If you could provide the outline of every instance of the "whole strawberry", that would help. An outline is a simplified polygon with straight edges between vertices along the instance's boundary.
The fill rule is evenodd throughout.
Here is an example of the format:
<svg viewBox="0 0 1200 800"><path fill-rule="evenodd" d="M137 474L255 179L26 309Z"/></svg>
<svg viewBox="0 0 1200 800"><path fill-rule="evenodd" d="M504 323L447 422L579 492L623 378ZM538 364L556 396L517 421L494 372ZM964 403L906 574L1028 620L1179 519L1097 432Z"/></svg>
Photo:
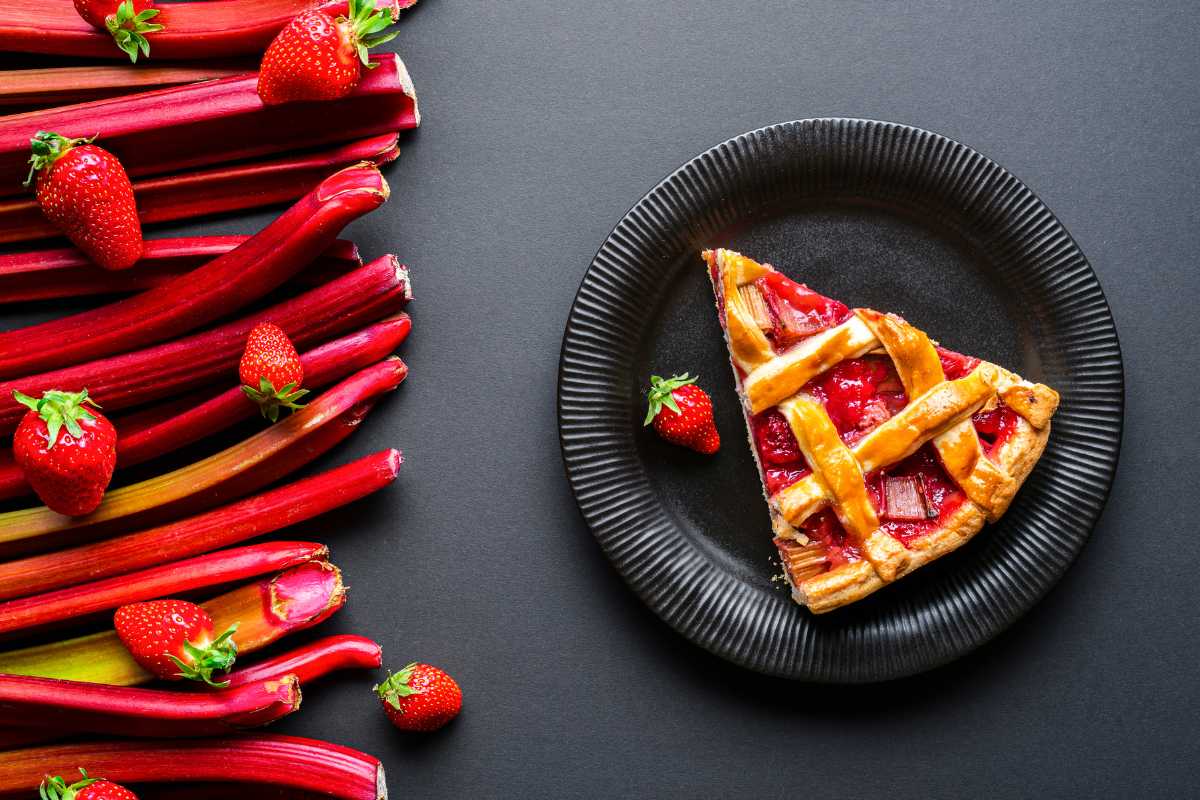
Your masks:
<svg viewBox="0 0 1200 800"><path fill-rule="evenodd" d="M154 7L154 0L74 0L75 7L80 16L95 28L109 33L119 48L128 55L132 62L136 62L140 52L148 57L150 48L146 35L163 29L163 25L147 21L160 14Z"/></svg>
<svg viewBox="0 0 1200 800"><path fill-rule="evenodd" d="M704 454L713 454L720 448L720 438L714 422L712 402L708 395L694 383L698 379L685 374L666 379L652 375L648 396L649 406L644 425L653 425L660 437L671 443L684 446Z"/></svg>
<svg viewBox="0 0 1200 800"><path fill-rule="evenodd" d="M70 785L60 776L46 776L39 788L40 800L139 800L134 793L120 785L106 780L89 777L85 769L80 768L81 779Z"/></svg>
<svg viewBox="0 0 1200 800"><path fill-rule="evenodd" d="M114 626L120 639L137 663L157 677L169 680L190 679L221 687L229 682L217 683L212 680L213 672L230 670L236 660L237 647L232 637L237 628L236 624L214 639L213 619L204 609L190 602L172 599L127 604L117 609L114 616Z"/></svg>
<svg viewBox="0 0 1200 800"><path fill-rule="evenodd" d="M452 677L439 668L427 664L412 662L395 674L389 673L388 678L374 688L390 721L399 729L409 731L432 731L442 727L459 714L462 704L461 689Z"/></svg>
<svg viewBox="0 0 1200 800"><path fill-rule="evenodd" d="M321 10L312 10L300 14L284 27L268 47L261 63L257 91L263 103L271 105L297 101L329 100L344 97L352 92L361 78L363 67L372 68L367 50L395 38L396 33L381 33L395 21L389 11L376 11L375 0L349 0L348 15L335 17Z"/></svg>
<svg viewBox="0 0 1200 800"><path fill-rule="evenodd" d="M21 420L14 434L14 456L26 479L43 502L53 511L70 516L86 515L98 507L111 480L115 466L117 433L112 423L93 409L98 408L85 391L75 393L48 390L39 400L15 391L12 397L30 409Z"/></svg>
<svg viewBox="0 0 1200 800"><path fill-rule="evenodd" d="M252 329L239 365L239 374L245 394L260 407L263 416L273 422L278 419L280 408L298 409L304 407L296 402L309 392L299 388L303 380L303 367L296 349L284 331L272 322L261 322Z"/></svg>
<svg viewBox="0 0 1200 800"><path fill-rule="evenodd" d="M71 139L52 132L40 131L31 140L31 168L24 186L28 187L36 181L35 198L44 216L98 265L109 270L125 269L137 262L143 252L143 239L132 187L126 172L115 156L90 142L94 139Z"/></svg>

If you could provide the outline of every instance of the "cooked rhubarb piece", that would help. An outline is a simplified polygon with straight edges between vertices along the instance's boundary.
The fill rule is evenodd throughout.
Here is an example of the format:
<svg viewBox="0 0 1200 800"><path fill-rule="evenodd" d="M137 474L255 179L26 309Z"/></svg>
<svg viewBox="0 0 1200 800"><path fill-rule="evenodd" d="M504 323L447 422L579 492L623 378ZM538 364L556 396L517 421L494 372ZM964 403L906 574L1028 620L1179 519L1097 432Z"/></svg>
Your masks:
<svg viewBox="0 0 1200 800"><path fill-rule="evenodd" d="M855 601L957 547L1002 515L1045 448L1059 395L1045 385L1030 383L996 365L936 347L924 333L897 316L848 307L795 282L773 268L725 249L704 253L756 457L776 536L775 541L795 600L818 614Z"/></svg>
<svg viewBox="0 0 1200 800"><path fill-rule="evenodd" d="M0 564L0 599L8 599L120 575L219 549L308 519L354 501L388 485L395 479L403 459L397 450L384 450L331 470L191 518L100 542Z"/></svg>
<svg viewBox="0 0 1200 800"><path fill-rule="evenodd" d="M381 167L399 156L398 134L388 133L313 152L287 155L267 160L211 167L169 175L137 179L133 183L133 191L137 198L138 216L143 224L172 221L278 204L302 197L332 172L365 161ZM46 221L32 199L11 198L0 201L0 243L32 240L57 235L57 229ZM138 271L144 267L139 260Z"/></svg>
<svg viewBox="0 0 1200 800"><path fill-rule="evenodd" d="M87 742L35 748L5 754L0 761L0 795L27 795L46 774L73 774L80 764L86 763L92 773L126 784L174 784L182 782L228 782L257 785L253 797L264 797L263 792L277 786L289 790L285 797L294 798L293 792L311 792L344 800L386 800L387 794L383 768L377 759L353 749L320 741L287 736L256 734L224 739L203 739L166 742L124 741Z"/></svg>
<svg viewBox="0 0 1200 800"><path fill-rule="evenodd" d="M134 407L200 387L225 374L232 381L248 333L256 324L267 319L279 325L299 347L307 347L399 311L411 297L407 270L391 256L384 256L345 276L268 309L206 331L160 345L71 367L0 383L0 434L14 430L25 409L10 397L14 390L30 395L57 388L75 392L85 387L107 412Z"/></svg>
<svg viewBox="0 0 1200 800"><path fill-rule="evenodd" d="M305 103L265 107L256 93L256 74L199 83L0 118L0 197L22 195L21 182L27 176L29 137L38 130L55 130L66 136L90 136L101 131L105 146L118 156L130 176L169 175L216 164L225 164L393 133L417 127L419 118L414 91L403 63L392 54L380 54L378 68L369 71L351 96L314 107ZM210 7L214 3L179 3L172 6Z"/></svg>
<svg viewBox="0 0 1200 800"><path fill-rule="evenodd" d="M236 623L239 653L243 656L263 648L289 634L319 624L341 608L345 601L345 590L339 569L326 562L310 561L271 578L237 589L201 604L212 617L214 630L224 631ZM137 664L115 632L111 630L83 637L0 653L0 674L36 676L124 686L146 683L155 677Z"/></svg>
<svg viewBox="0 0 1200 800"><path fill-rule="evenodd" d="M329 177L271 224L232 251L164 285L107 306L42 323L0 333L0 375L17 376L129 350L132 343L143 346L187 332L251 303L286 281L333 243L342 226L379 206L388 198L388 188L377 168L370 164L347 168ZM54 347L31 347L29 342L54 342Z"/></svg>

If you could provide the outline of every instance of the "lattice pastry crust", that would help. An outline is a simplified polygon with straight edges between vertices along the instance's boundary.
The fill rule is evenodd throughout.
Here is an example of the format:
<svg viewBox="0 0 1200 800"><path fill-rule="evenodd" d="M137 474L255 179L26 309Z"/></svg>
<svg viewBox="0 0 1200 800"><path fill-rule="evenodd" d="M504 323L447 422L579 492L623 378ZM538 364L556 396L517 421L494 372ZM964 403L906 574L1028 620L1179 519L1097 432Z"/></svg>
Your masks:
<svg viewBox="0 0 1200 800"><path fill-rule="evenodd" d="M1028 382L995 364L981 362L965 376L948 381L933 341L898 316L856 308L844 322L803 339L779 353L764 331L766 311L760 293L745 289L775 270L729 250L704 251L749 429L752 416L775 406L786 420L812 473L770 496L764 486L781 559L795 600L818 614L855 601L967 542L986 522L999 519L1038 460L1046 444L1059 397L1050 387ZM945 472L966 498L931 531L904 544L884 530L863 476L899 463L930 442ZM892 361L909 403L850 446L844 443L821 402L803 391L808 384L839 363L871 354L886 354ZM829 507L862 558L830 567L821 544L810 541L800 527L810 516ZM973 414L1003 404L1016 413L1015 428L987 454L971 421Z"/></svg>

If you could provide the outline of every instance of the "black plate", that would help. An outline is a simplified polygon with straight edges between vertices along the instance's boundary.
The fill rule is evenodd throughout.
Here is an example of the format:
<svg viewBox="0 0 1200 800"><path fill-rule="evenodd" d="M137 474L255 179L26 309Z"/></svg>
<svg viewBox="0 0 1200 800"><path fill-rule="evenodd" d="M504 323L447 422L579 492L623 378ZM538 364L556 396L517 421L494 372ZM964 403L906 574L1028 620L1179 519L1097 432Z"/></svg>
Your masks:
<svg viewBox="0 0 1200 800"><path fill-rule="evenodd" d="M1057 582L1086 542L1110 489L1121 440L1124 383L1121 355L1113 320L1096 276L1067 232L1033 193L1006 170L962 144L918 128L873 121L822 118L776 125L739 136L691 160L648 193L614 228L585 275L567 322L560 361L558 407L562 451L568 476L583 514L613 564L649 606L687 638L725 658L755 670L800 679L835 682L886 680L926 670L976 649L1021 616ZM1058 389L1063 396L1046 453L1004 518L957 551L852 606L817 617L795 604L775 577L780 570L699 251L707 246L730 246L851 305L898 312L950 348L992 360ZM712 459L666 445L641 426L648 375L698 371L715 401L723 448Z"/></svg>

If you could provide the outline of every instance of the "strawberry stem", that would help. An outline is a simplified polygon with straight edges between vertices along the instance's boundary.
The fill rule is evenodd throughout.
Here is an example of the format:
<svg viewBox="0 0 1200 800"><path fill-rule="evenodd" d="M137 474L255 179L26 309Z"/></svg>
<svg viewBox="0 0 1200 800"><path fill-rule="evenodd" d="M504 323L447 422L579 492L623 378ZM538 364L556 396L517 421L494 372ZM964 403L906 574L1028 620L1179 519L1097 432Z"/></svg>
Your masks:
<svg viewBox="0 0 1200 800"><path fill-rule="evenodd" d="M382 33L396 21L391 10L376 10L375 0L349 0L348 7L349 16L348 20L352 26L352 37L361 62L368 70L377 66L369 61L369 49L390 41L396 37L398 32Z"/></svg>
<svg viewBox="0 0 1200 800"><path fill-rule="evenodd" d="M233 666L239 649L232 638L239 624L234 623L223 633L209 644L201 646L185 641L183 646L189 662L184 661L173 655L167 655L180 669L178 676L182 678L202 682L214 687L223 688L229 685L229 680L219 683L212 681L212 674L216 671L226 672Z"/></svg>
<svg viewBox="0 0 1200 800"><path fill-rule="evenodd" d="M272 423L277 422L281 407L295 410L305 407L297 402L310 392L305 389L297 389L297 382L290 382L276 391L271 380L264 376L260 380L260 384L257 389L247 385L241 387L246 396L258 405L263 416Z"/></svg>
<svg viewBox="0 0 1200 800"><path fill-rule="evenodd" d="M47 449L51 449L56 444L61 428L65 426L72 436L81 437L83 432L79 424L80 419L95 419L95 415L82 406L86 403L98 408L100 407L88 397L88 393L85 389L76 393L52 390L44 392L42 398L35 399L18 391L13 392L14 399L38 414L47 426L49 437Z"/></svg>
<svg viewBox="0 0 1200 800"><path fill-rule="evenodd" d="M92 142L96 137L72 139L53 132L45 131L38 131L30 141L32 154L29 160L30 169L26 179L23 183L24 188L30 188L37 173L49 169L60 158L76 146Z"/></svg>
<svg viewBox="0 0 1200 800"><path fill-rule="evenodd" d="M414 689L409 684L418 662L411 662L398 672L393 674L389 671L388 677L382 682L373 688L379 697L398 711L403 711L400 702L401 698L424 693L420 690Z"/></svg>
<svg viewBox="0 0 1200 800"><path fill-rule="evenodd" d="M695 383L699 377L691 377L686 373L667 379L655 375L650 378L650 389L648 393L648 411L643 425L648 427L665 406L676 414L681 413L672 393L683 386Z"/></svg>
<svg viewBox="0 0 1200 800"><path fill-rule="evenodd" d="M74 800L80 790L102 779L90 777L85 768L79 768L82 778L69 786L61 776L46 776L39 788L39 795L42 800Z"/></svg>
<svg viewBox="0 0 1200 800"><path fill-rule="evenodd" d="M146 35L163 29L164 25L147 22L159 14L159 9L149 8L135 14L132 0L123 0L118 7L116 13L105 18L105 26L119 48L129 56L131 62L136 63L140 51L142 55L149 57L150 47Z"/></svg>

